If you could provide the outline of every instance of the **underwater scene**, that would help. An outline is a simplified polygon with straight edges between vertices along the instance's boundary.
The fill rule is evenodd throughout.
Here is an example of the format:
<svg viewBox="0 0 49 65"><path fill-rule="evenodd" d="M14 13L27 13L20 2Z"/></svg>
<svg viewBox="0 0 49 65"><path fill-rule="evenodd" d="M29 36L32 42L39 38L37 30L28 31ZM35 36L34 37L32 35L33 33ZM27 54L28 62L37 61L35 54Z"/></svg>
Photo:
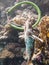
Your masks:
<svg viewBox="0 0 49 65"><path fill-rule="evenodd" d="M49 65L49 0L0 0L0 65Z"/></svg>

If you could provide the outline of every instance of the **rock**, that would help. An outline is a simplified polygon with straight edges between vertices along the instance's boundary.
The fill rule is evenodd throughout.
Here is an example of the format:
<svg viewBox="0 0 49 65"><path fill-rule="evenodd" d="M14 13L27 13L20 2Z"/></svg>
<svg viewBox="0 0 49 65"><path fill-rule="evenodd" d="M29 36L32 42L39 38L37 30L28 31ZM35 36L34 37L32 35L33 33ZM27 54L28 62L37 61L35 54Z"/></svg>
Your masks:
<svg viewBox="0 0 49 65"><path fill-rule="evenodd" d="M49 9L49 0L30 0L33 2L37 4L40 8L43 15L47 14L48 15L49 15L49 11L48 13Z"/></svg>
<svg viewBox="0 0 49 65"><path fill-rule="evenodd" d="M27 65L25 60L21 65Z"/></svg>

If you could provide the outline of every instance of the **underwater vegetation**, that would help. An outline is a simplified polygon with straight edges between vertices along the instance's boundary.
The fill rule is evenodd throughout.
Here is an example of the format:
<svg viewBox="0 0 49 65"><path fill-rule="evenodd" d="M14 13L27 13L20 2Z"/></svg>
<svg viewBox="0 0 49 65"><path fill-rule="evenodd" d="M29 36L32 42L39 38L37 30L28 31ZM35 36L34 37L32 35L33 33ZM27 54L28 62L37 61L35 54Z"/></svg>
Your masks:
<svg viewBox="0 0 49 65"><path fill-rule="evenodd" d="M9 8L5 8L4 12L1 13L4 13L5 16L0 17L2 19L0 19L2 23L0 23L0 64L3 65L49 65L49 16L47 15L41 16L41 13L43 12L41 12L39 7L34 3L29 1L25 1L23 2L15 3L15 5ZM17 0L16 0L17 2L19 1Z"/></svg>

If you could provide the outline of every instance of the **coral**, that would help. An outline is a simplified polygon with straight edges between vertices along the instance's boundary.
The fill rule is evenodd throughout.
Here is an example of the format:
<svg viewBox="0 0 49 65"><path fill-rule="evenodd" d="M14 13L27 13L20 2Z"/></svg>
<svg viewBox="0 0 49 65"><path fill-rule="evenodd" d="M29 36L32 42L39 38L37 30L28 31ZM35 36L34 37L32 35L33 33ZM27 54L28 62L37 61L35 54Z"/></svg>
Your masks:
<svg viewBox="0 0 49 65"><path fill-rule="evenodd" d="M45 15L47 16L42 17L41 21L38 26L37 29L38 27L39 33L39 37L45 42L42 43L36 40L36 48L39 48L36 50L40 49L42 54L43 54L44 58L43 57L43 62L46 64L48 64L49 59L48 61L49 56L49 52L48 54L49 48L49 16Z"/></svg>

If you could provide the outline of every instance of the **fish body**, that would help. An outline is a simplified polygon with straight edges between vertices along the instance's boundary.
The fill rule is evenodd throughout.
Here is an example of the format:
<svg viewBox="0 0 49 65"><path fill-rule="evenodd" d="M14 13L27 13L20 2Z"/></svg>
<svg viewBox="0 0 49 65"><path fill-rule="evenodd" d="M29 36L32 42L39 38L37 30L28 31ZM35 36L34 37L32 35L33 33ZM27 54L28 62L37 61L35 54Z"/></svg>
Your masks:
<svg viewBox="0 0 49 65"><path fill-rule="evenodd" d="M25 41L26 49L27 59L30 60L32 52L33 50L34 52L34 41L35 41L33 37L32 36L32 32L31 34L32 31L30 27L29 29L29 19L28 19L25 24L25 31L24 29Z"/></svg>
<svg viewBox="0 0 49 65"><path fill-rule="evenodd" d="M31 55L34 50L34 39L32 37L28 37L25 42L26 48L26 52L28 56L28 59L32 58L31 57Z"/></svg>

